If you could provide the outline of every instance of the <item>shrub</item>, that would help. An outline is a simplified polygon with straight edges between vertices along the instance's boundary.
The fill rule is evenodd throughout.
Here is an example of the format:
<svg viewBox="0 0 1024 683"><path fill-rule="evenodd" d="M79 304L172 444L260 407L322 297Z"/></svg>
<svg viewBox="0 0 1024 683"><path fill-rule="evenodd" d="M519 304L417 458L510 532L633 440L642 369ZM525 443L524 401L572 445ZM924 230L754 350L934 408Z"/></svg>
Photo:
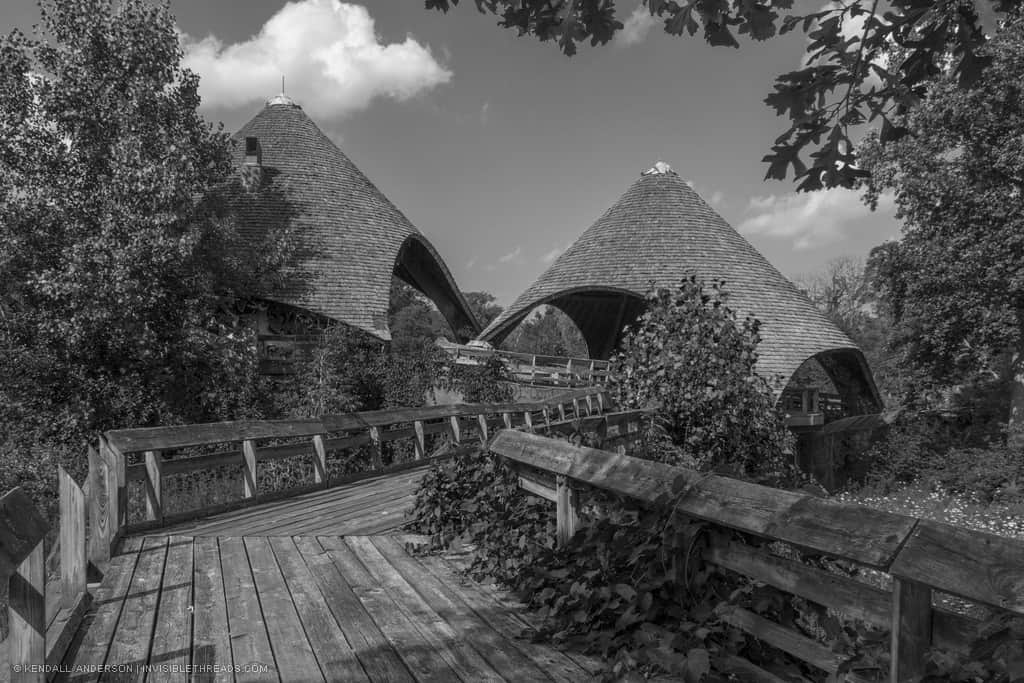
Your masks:
<svg viewBox="0 0 1024 683"><path fill-rule="evenodd" d="M652 289L647 295L647 310L627 332L611 362L608 387L622 408L654 407L658 421L675 450L660 448L648 453L650 457L674 464L695 464L699 467L774 484L792 480L793 441L775 404L769 384L755 372L760 322L750 318L738 322L735 312L727 306L728 295L720 282L707 287L693 277L682 281L676 289Z"/></svg>

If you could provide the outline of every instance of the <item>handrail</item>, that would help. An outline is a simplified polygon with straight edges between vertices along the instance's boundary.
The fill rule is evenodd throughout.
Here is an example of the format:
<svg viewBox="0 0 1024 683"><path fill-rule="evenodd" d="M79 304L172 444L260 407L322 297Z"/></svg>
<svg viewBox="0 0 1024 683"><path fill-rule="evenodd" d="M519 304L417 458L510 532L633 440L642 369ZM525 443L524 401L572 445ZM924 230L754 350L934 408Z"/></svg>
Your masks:
<svg viewBox="0 0 1024 683"><path fill-rule="evenodd" d="M893 591L883 591L849 578L819 570L730 538L730 534L712 534L707 540L704 560L891 630L891 681L904 681L922 675L925 651L934 643L959 649L965 646L975 624L971 619L932 607L932 591L941 591L1003 611L1024 616L1024 542L922 519L827 500L596 449L585 448L523 432L502 429L490 443L490 450L514 463L555 476L558 535L564 543L577 523L571 482L601 489L651 505L681 480L684 492L672 502L677 513L747 534L844 559L889 573L893 579ZM818 643L744 609L736 608L725 617L732 625L833 674L841 662Z"/></svg>
<svg viewBox="0 0 1024 683"><path fill-rule="evenodd" d="M105 433L99 442L98 457L106 486L108 518L106 528L96 531L112 546L124 533L154 528L235 508L341 484L361 474L331 479L328 465L334 463L340 451L369 445L374 462L372 472L380 473L410 466L407 462L384 467L384 444L403 440L412 442L413 464L427 458L427 436L447 434L456 446L473 433L484 443L496 428L520 425L530 428L606 412L610 406L607 396L597 387L572 390L543 401L495 404L461 404L393 409L329 415L314 419L243 421L114 430ZM164 479L173 475L228 465L242 467L243 492L240 499L170 513ZM284 491L273 492L261 491L258 476L261 462L297 458L312 462L312 480ZM144 521L136 521L142 510L129 510L128 483L142 482L145 500ZM223 450L169 457L170 452L224 444Z"/></svg>
<svg viewBox="0 0 1024 683"><path fill-rule="evenodd" d="M607 377L610 365L609 361L586 358L554 356L476 347L439 341L438 345L456 360L463 359L471 363L483 359L498 358L504 361L516 381L548 386L569 386L603 384Z"/></svg>

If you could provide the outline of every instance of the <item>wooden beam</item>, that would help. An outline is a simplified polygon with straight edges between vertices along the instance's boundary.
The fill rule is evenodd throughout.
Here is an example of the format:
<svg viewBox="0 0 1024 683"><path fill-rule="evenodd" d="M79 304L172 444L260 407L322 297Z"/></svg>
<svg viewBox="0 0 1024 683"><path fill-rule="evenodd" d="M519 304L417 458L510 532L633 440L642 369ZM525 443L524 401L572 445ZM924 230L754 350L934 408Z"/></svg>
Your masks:
<svg viewBox="0 0 1024 683"><path fill-rule="evenodd" d="M109 477L106 462L94 448L90 447L88 451L89 481L88 511L90 530L88 555L89 561L99 573L104 571L110 559L112 532L110 525L111 517L108 507L110 500L108 489Z"/></svg>
<svg viewBox="0 0 1024 683"><path fill-rule="evenodd" d="M8 585L8 657L13 670L19 672L12 678L20 683L43 683L46 679L43 667L46 655L45 641L46 629L45 600L45 579L43 543L40 539L10 577ZM38 669L30 672L30 666Z"/></svg>
<svg viewBox="0 0 1024 683"><path fill-rule="evenodd" d="M899 578L894 576L892 598L891 655L890 680L894 683L919 680L925 673L925 656L931 645L932 613L931 597L932 591L930 586Z"/></svg>
<svg viewBox="0 0 1024 683"><path fill-rule="evenodd" d="M146 520L159 521L163 519L162 491L162 457L160 451L149 450L145 452L145 456L147 509Z"/></svg>
<svg viewBox="0 0 1024 683"><path fill-rule="evenodd" d="M557 476L556 481L556 533L558 545L565 546L576 532L578 524L577 496L566 476Z"/></svg>
<svg viewBox="0 0 1024 683"><path fill-rule="evenodd" d="M86 512L83 491L63 467L58 466L61 575L61 603L66 608L73 608L86 590L87 583L86 572L86 549L85 528Z"/></svg>
<svg viewBox="0 0 1024 683"><path fill-rule="evenodd" d="M323 435L318 434L313 436L314 456L314 483L327 485L328 480L326 465L326 450Z"/></svg>
<svg viewBox="0 0 1024 683"><path fill-rule="evenodd" d="M243 478L244 490L243 494L245 498L255 498L258 494L257 461L257 455L255 446L253 440L244 440L242 444L244 463Z"/></svg>

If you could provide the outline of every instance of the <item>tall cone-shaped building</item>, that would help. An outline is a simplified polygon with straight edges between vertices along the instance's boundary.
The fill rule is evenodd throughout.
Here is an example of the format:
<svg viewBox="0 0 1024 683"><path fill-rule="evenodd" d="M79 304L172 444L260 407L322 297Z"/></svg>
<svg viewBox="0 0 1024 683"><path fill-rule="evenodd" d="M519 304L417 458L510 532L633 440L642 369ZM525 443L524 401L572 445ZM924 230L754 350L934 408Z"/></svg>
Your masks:
<svg viewBox="0 0 1024 683"><path fill-rule="evenodd" d="M615 347L625 326L635 321L645 308L643 296L652 285L671 287L692 274L708 282L722 280L730 294L730 304L740 316L751 315L762 322L758 372L770 380L781 378L781 390L806 361L814 360L825 370L851 413L876 412L882 403L860 349L668 166L660 162L641 175L640 179L527 289L515 302L486 328L479 338L497 345L540 304L553 305L567 314L581 330L592 357L607 358Z"/></svg>
<svg viewBox="0 0 1024 683"><path fill-rule="evenodd" d="M431 298L457 335L473 336L480 327L442 259L432 245L290 98L282 95L268 100L266 107L236 133L236 161L250 181L258 183L262 192L245 208L242 228L257 231L289 225L297 245L296 258L275 301L359 328L385 341L390 339L387 317L393 274Z"/></svg>

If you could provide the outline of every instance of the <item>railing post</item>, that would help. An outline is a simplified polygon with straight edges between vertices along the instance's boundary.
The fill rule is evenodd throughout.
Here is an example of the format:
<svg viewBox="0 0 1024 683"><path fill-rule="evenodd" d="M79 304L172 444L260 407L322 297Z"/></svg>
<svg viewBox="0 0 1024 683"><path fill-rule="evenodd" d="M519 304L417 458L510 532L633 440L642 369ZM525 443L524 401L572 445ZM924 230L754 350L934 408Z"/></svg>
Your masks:
<svg viewBox="0 0 1024 683"><path fill-rule="evenodd" d="M578 419L578 418L582 417L580 407L579 397L574 397L572 400L573 407L574 417Z"/></svg>
<svg viewBox="0 0 1024 683"><path fill-rule="evenodd" d="M414 423L414 429L415 437L414 441L415 455L415 459L419 460L423 458L425 454L425 440L423 422L417 419Z"/></svg>
<svg viewBox="0 0 1024 683"><path fill-rule="evenodd" d="M326 450L324 440L322 435L313 435L314 457L314 483L319 484L326 484L328 480L326 469Z"/></svg>
<svg viewBox="0 0 1024 683"><path fill-rule="evenodd" d="M379 428L375 426L369 426L369 434L371 441L371 447L373 450L373 465L374 469L380 469L383 465L383 447Z"/></svg>
<svg viewBox="0 0 1024 683"><path fill-rule="evenodd" d="M593 414L593 398L589 393L585 396L587 415L590 416Z"/></svg>
<svg viewBox="0 0 1024 683"><path fill-rule="evenodd" d="M567 363L565 371L566 373L566 382L568 386L572 386L576 384L575 383L572 371L572 359L570 358Z"/></svg>
<svg viewBox="0 0 1024 683"><path fill-rule="evenodd" d="M253 441L246 439L242 443L244 463L243 467L244 493L244 498L252 498L256 497L258 492L257 465L256 449Z"/></svg>
<svg viewBox="0 0 1024 683"><path fill-rule="evenodd" d="M89 518L90 530L88 558L96 569L102 571L110 560L112 536L111 517L109 506L110 501L108 468L107 464L95 449L89 448L88 454L89 472Z"/></svg>
<svg viewBox="0 0 1024 683"><path fill-rule="evenodd" d="M549 406L545 405L543 409L543 415L545 426L546 433L550 431L551 423L551 412Z"/></svg>
<svg viewBox="0 0 1024 683"><path fill-rule="evenodd" d="M454 415L449 418L451 434L453 441L456 445L461 444L461 425L458 416Z"/></svg>
<svg viewBox="0 0 1024 683"><path fill-rule="evenodd" d="M598 405L598 409L602 414L605 410L604 399L604 392L598 392L597 397Z"/></svg>
<svg viewBox="0 0 1024 683"><path fill-rule="evenodd" d="M46 679L42 666L45 662L45 634L46 630L45 607L45 579L43 542L41 539L9 579L9 658L12 668L21 672L12 680L43 683ZM38 672L28 671L30 666L38 668Z"/></svg>
<svg viewBox="0 0 1024 683"><path fill-rule="evenodd" d="M925 674L925 655L931 644L931 622L932 618L931 587L926 585L893 576L892 601L891 649L891 661L890 680L894 683L916 680Z"/></svg>
<svg viewBox="0 0 1024 683"><path fill-rule="evenodd" d="M161 451L145 451L146 486L147 504L147 520L153 520L162 521L163 517L162 504L162 460Z"/></svg>
<svg viewBox="0 0 1024 683"><path fill-rule="evenodd" d="M533 427L532 414L528 409L523 412L524 423L528 431L532 432L534 431Z"/></svg>
<svg viewBox="0 0 1024 683"><path fill-rule="evenodd" d="M486 443L488 439L488 426L485 414L479 414L478 417L478 423L480 434L480 438L482 443Z"/></svg>
<svg viewBox="0 0 1024 683"><path fill-rule="evenodd" d="M556 537L558 546L562 547L566 545L575 533L578 525L577 504L577 497L567 478L559 474L556 478Z"/></svg>
<svg viewBox="0 0 1024 683"><path fill-rule="evenodd" d="M502 418L505 428L512 429L512 423L511 412L506 411L502 413Z"/></svg>
<svg viewBox="0 0 1024 683"><path fill-rule="evenodd" d="M533 383L535 382L536 374L536 370L537 364L536 355L533 355L532 358L531 367L530 382Z"/></svg>
<svg viewBox="0 0 1024 683"><path fill-rule="evenodd" d="M115 542L120 531L127 524L127 507L125 457L103 437L100 437L100 453L106 459L108 482L108 508L110 516L111 538L111 543Z"/></svg>
<svg viewBox="0 0 1024 683"><path fill-rule="evenodd" d="M557 405L560 421L566 421L566 415L565 406L563 402L559 402Z"/></svg>
<svg viewBox="0 0 1024 683"><path fill-rule="evenodd" d="M59 491L60 557L61 567L62 605L72 609L77 603L79 595L86 590L85 503L83 491L69 474L58 465Z"/></svg>

